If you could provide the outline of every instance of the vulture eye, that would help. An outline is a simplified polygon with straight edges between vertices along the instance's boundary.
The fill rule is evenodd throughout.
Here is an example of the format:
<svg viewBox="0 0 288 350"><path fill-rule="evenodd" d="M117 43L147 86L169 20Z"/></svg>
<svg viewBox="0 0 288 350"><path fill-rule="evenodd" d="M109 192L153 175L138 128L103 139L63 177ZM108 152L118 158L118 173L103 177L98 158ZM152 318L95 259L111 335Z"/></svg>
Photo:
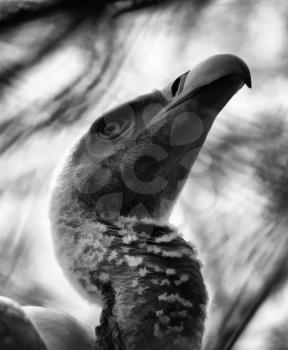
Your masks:
<svg viewBox="0 0 288 350"><path fill-rule="evenodd" d="M122 135L129 129L131 122L129 118L128 119L120 118L116 118L113 116L105 116L95 122L92 126L92 133L96 133L103 138L111 140L116 138Z"/></svg>
<svg viewBox="0 0 288 350"><path fill-rule="evenodd" d="M121 127L118 123L114 122L110 122L105 125L102 131L102 134L105 136L114 138L112 137L121 133Z"/></svg>

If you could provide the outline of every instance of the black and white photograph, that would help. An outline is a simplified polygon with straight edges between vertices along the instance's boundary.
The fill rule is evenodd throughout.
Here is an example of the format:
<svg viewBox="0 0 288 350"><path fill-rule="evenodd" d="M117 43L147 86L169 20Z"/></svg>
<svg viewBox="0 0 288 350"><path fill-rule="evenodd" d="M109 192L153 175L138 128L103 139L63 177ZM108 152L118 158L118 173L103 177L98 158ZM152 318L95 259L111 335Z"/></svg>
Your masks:
<svg viewBox="0 0 288 350"><path fill-rule="evenodd" d="M0 0L0 350L288 350L288 110L288 0Z"/></svg>

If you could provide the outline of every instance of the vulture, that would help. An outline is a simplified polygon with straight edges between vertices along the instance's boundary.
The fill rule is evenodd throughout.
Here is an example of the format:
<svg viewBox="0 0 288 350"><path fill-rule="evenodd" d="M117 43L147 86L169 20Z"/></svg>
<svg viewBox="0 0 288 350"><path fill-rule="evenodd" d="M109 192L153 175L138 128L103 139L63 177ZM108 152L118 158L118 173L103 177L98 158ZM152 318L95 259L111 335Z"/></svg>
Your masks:
<svg viewBox="0 0 288 350"><path fill-rule="evenodd" d="M182 75L162 90L156 90L119 106L96 119L88 130L73 147L56 180L51 198L50 212L51 230L57 259L68 279L84 298L102 306L100 322L95 329L95 334L90 334L79 321L63 313L43 307L21 307L15 302L6 298L0 298L0 350L49 350L201 350L208 297L196 250L192 244L184 240L180 232L168 223L169 216L216 116L237 91L245 84L251 88L251 77L247 64L238 57L230 54L218 54L207 59Z"/></svg>

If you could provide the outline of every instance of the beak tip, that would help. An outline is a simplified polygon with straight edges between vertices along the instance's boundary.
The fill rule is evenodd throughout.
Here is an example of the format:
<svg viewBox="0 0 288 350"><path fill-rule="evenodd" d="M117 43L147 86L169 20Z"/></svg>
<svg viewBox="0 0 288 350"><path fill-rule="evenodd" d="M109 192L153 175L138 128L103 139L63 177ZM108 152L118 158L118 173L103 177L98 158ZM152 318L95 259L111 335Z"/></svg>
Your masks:
<svg viewBox="0 0 288 350"><path fill-rule="evenodd" d="M247 77L245 82L248 87L248 88L252 88L252 83L251 76L249 73L248 79Z"/></svg>
<svg viewBox="0 0 288 350"><path fill-rule="evenodd" d="M248 88L252 88L252 80L250 71L246 63L243 60L243 62L245 65L244 73L243 74L243 78L244 82L247 86Z"/></svg>
<svg viewBox="0 0 288 350"><path fill-rule="evenodd" d="M247 86L248 88L252 88L252 82L250 70L246 62L236 55L228 53L223 53L225 54L219 54L214 56L214 61L217 62L218 66L220 67L219 70L223 75L226 73L235 74L239 76ZM213 55L211 58L213 59Z"/></svg>
<svg viewBox="0 0 288 350"><path fill-rule="evenodd" d="M237 67L238 66L237 70L238 70L239 75L241 75L243 79L243 81L247 86L248 88L252 88L252 80L250 70L248 66L245 61L238 57L238 56L230 54L226 54L227 57L228 55L228 58L235 62L235 66Z"/></svg>

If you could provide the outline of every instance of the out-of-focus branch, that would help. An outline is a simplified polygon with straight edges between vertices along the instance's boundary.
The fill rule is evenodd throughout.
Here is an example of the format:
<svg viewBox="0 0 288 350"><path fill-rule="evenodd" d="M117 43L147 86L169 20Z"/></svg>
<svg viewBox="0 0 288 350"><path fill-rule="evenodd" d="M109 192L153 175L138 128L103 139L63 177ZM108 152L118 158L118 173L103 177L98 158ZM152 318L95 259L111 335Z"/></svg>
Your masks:
<svg viewBox="0 0 288 350"><path fill-rule="evenodd" d="M220 324L213 330L213 335L207 340L206 350L231 350L249 326L257 313L287 282L288 277L287 266L287 255L288 241L286 237L287 218L287 193L286 188L288 187L287 166L288 165L286 152L288 140L287 128L284 121L285 116L277 111L277 116L258 116L262 119L256 123L249 123L247 131L244 125L240 130L234 131L230 130L227 137L222 138L212 151L214 164L211 171L217 188L224 191L233 168L233 173L249 168L257 182L257 189L266 199L266 203L262 208L261 220L262 224L253 233L253 241L243 237L242 247L251 249L252 255L247 257L240 269L246 269L250 271L247 281L231 300L227 301L229 307L222 312ZM254 285L253 289L249 291L249 285ZM226 169L225 174L220 169ZM233 271L236 277L238 271ZM255 279L259 280L255 284Z"/></svg>
<svg viewBox="0 0 288 350"><path fill-rule="evenodd" d="M231 304L227 312L225 313L224 318L218 329L217 339L212 339L207 343L206 350L230 350L234 348L234 346L248 327L256 314L269 298L282 287L287 281L288 274L287 267L287 254L284 248L283 256L280 256L277 263L273 268L273 270L258 293L254 296L245 295L245 287L237 296Z"/></svg>
<svg viewBox="0 0 288 350"><path fill-rule="evenodd" d="M87 10L92 11L90 14L98 15L104 9L107 4L115 2L115 1L100 0L96 1L86 0L82 1L72 0L59 0L57 1L41 1L43 2L35 1L5 1L0 4L0 32L16 27L24 23L46 18L57 13L64 13L72 15L76 15Z"/></svg>

